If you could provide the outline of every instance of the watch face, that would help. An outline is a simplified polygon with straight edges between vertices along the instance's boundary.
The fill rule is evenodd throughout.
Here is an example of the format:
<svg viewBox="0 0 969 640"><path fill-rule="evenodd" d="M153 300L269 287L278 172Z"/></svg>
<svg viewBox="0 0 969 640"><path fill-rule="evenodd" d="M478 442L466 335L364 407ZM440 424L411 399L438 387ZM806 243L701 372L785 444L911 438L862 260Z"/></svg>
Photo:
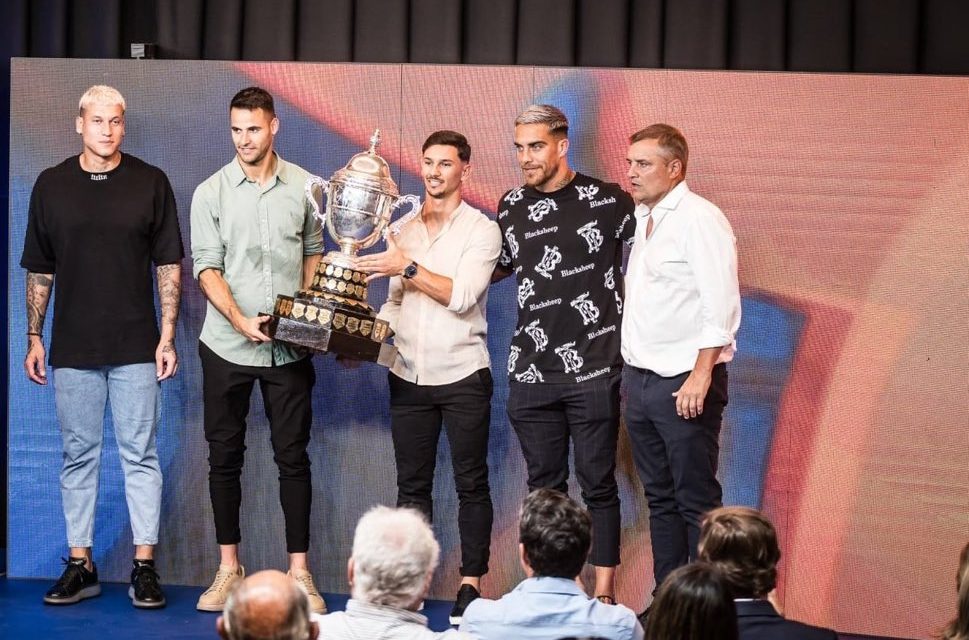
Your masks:
<svg viewBox="0 0 969 640"><path fill-rule="evenodd" d="M411 263L405 268L403 274L404 278L409 279L414 277L417 273L417 263Z"/></svg>

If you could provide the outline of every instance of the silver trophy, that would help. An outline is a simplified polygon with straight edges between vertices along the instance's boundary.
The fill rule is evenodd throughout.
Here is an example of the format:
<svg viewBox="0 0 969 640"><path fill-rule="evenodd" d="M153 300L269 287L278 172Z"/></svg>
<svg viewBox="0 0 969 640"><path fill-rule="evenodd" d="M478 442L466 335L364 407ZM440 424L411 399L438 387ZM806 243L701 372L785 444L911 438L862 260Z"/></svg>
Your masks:
<svg viewBox="0 0 969 640"><path fill-rule="evenodd" d="M380 141L379 128L371 137L369 150L357 154L328 180L315 176L308 178L305 189L314 213L340 247L339 251L328 252L319 265L309 289L301 290L293 296L278 296L269 326L270 335L275 339L321 352L333 352L356 359L375 361L386 366L392 366L397 349L385 342L392 333L386 321L377 319L375 311L367 302L367 274L353 268L354 258L359 251L373 246L385 233L398 233L407 222L419 214L421 200L413 195L400 196L386 161L375 152ZM410 204L410 210L394 223L390 223L393 211L403 203Z"/></svg>

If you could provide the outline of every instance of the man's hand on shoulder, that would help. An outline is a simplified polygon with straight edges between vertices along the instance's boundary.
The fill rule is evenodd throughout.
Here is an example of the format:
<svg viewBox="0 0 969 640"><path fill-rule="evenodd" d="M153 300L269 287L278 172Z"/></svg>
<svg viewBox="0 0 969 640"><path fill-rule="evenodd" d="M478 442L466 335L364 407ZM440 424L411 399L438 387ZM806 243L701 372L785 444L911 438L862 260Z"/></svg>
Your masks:
<svg viewBox="0 0 969 640"><path fill-rule="evenodd" d="M28 344L27 351L24 363L24 367L27 377L36 384L47 385L47 378L45 362L46 356L45 348L42 340L40 336L30 335L28 338Z"/></svg>

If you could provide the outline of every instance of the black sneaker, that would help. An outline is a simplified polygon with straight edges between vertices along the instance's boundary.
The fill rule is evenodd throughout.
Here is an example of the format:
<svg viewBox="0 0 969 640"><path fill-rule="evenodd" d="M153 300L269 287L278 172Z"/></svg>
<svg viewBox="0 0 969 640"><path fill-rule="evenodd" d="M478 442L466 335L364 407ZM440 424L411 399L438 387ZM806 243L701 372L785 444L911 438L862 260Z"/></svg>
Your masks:
<svg viewBox="0 0 969 640"><path fill-rule="evenodd" d="M134 559L131 575L131 584L128 593L134 607L141 608L160 608L166 605L165 597L159 583L159 577L152 560L144 560Z"/></svg>
<svg viewBox="0 0 969 640"><path fill-rule="evenodd" d="M86 567L86 558L61 558L66 566L59 580L44 596L44 603L59 605L76 603L83 599L94 597L100 595L101 591L96 568L92 563L93 570L89 571Z"/></svg>
<svg viewBox="0 0 969 640"><path fill-rule="evenodd" d="M476 588L469 584L462 584L456 597L456 601L449 617L449 621L451 625L456 626L460 625L462 621L464 613L467 607L471 602L480 597L480 593Z"/></svg>

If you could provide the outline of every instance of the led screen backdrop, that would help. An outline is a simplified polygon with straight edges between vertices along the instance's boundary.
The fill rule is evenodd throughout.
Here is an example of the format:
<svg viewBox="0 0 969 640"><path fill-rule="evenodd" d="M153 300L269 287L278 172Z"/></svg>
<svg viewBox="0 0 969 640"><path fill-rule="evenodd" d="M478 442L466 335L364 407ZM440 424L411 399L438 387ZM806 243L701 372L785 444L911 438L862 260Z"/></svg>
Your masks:
<svg viewBox="0 0 969 640"><path fill-rule="evenodd" d="M27 383L20 367L24 333L23 272L18 266L30 189L39 171L80 150L73 123L78 97L92 83L119 87L128 100L126 150L166 170L175 188L185 244L189 247L189 205L194 186L232 158L226 106L237 89L257 83L274 92L282 127L276 143L281 155L326 178L362 149L376 126L402 192L420 194L419 145L431 130L451 127L467 134L473 146L473 178L466 198L492 215L499 194L520 182L511 141L513 117L532 101L562 106L572 120L571 162L581 171L622 183L627 135L646 124L663 120L681 127L691 143L689 186L721 206L738 234L744 313L722 437L721 473L727 503L762 506L779 527L783 549L780 593L789 615L844 631L900 637L925 637L954 612L953 572L969 527L966 250L969 239L969 83L966 79L499 67L279 64L28 59L13 61L11 123L9 454L10 492L9 569L12 576L56 577L64 550L58 479L60 444L51 391ZM355 520L371 505L396 499L384 369L372 366L343 370L330 358L318 357L313 438L314 492L311 561L322 590L345 592L345 564ZM165 408L159 443L166 483L159 560L164 581L207 585L218 563L207 488L197 339L206 305L186 263L178 343L182 369L164 388ZM525 488L520 450L505 416L504 366L515 314L514 284L507 280L491 290L488 317L496 384L489 458L496 511L492 569L484 583L486 595L499 595L522 578L516 559L516 516ZM265 416L256 397L250 414L243 514L243 559L249 570L285 566L282 520ZM619 600L638 609L652 589L645 505L624 436L618 453L624 535ZM106 579L125 580L130 556L130 535L116 450L110 435L104 448L95 556ZM459 565L454 491L443 443L436 486L435 528L444 550L432 597L452 597ZM376 303L386 295L385 283L371 291Z"/></svg>

